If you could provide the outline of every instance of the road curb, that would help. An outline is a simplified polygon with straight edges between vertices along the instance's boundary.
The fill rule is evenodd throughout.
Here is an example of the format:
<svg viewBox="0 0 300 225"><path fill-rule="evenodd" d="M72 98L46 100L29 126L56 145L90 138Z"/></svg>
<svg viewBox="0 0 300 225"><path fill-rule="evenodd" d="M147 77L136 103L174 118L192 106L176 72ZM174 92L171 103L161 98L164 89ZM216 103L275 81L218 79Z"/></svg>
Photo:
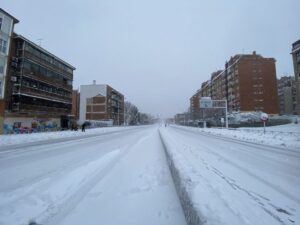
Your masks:
<svg viewBox="0 0 300 225"><path fill-rule="evenodd" d="M160 130L159 129L159 134L162 144L164 148L172 178L175 185L176 191L180 201L186 220L187 224L190 225L199 225L207 223L205 222L207 221L203 221L199 215L198 211L195 206L191 196L187 189L187 187L183 181L184 180L179 170L176 166L176 164L173 159L173 157L162 135Z"/></svg>

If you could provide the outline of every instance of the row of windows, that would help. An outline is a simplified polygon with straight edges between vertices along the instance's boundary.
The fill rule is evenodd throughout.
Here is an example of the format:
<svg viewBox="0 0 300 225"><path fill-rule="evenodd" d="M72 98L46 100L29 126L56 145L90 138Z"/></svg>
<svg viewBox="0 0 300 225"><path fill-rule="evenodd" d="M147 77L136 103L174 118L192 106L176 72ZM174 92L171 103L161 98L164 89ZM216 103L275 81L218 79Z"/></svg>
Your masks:
<svg viewBox="0 0 300 225"><path fill-rule="evenodd" d="M257 91L255 91L252 93L256 95L257 94L263 94L263 91L261 90Z"/></svg>
<svg viewBox="0 0 300 225"><path fill-rule="evenodd" d="M23 61L21 64L22 67L30 71L35 72L44 76L51 77L49 78L57 79L64 82L64 84L71 85L72 85L72 81L67 79L63 76L62 75L55 72L37 64L27 61Z"/></svg>
<svg viewBox="0 0 300 225"><path fill-rule="evenodd" d="M25 50L29 52L37 57L42 59L49 63L50 63L63 70L71 74L72 74L73 70L67 66L63 64L57 60L53 57L42 52L28 44L25 45Z"/></svg>
<svg viewBox="0 0 300 225"><path fill-rule="evenodd" d="M62 89L56 88L56 87L45 84L30 80L24 79L22 81L22 85L24 85L26 87L36 88L40 90L41 90L54 94L60 95L66 97L71 97L71 93Z"/></svg>

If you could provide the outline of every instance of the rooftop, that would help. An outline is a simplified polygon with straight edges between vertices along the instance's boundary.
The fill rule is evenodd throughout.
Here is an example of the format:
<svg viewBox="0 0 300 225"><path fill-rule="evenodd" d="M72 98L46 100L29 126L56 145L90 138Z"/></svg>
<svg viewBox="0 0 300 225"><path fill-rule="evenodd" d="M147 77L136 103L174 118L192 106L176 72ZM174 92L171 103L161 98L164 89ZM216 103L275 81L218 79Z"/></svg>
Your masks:
<svg viewBox="0 0 300 225"><path fill-rule="evenodd" d="M71 65L58 57L51 53L46 50L40 46L31 41L23 36L18 34L14 33L15 34L14 38L18 38L21 39L26 42L33 46L39 50L45 53L46 54L51 56L60 62L71 68L73 70L77 69Z"/></svg>
<svg viewBox="0 0 300 225"><path fill-rule="evenodd" d="M14 21L14 23L19 23L19 20L14 17L7 12L1 8L0 7L0 12L1 12L7 16L13 19Z"/></svg>

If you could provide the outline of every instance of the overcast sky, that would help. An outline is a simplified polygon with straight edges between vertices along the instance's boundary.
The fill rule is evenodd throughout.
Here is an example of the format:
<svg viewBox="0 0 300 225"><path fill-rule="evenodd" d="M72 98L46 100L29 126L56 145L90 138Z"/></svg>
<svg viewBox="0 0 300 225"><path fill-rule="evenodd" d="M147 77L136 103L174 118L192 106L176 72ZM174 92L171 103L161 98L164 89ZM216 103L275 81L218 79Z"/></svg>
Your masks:
<svg viewBox="0 0 300 225"><path fill-rule="evenodd" d="M164 117L170 116L187 110L189 106L189 98L200 88L201 83L209 79L212 72L224 68L225 61L235 54L256 52L265 57L273 57L277 60L276 65L277 77L293 74L292 58L290 54L291 44L300 38L300 0L294 0L81 0L50 0L46 1L36 0L1 0L0 7L21 21L15 28L16 32L37 43L39 38L43 38L41 46L76 67L73 84L74 90L83 84L91 84L94 79L99 84L108 84L125 95L125 99L136 105L143 112Z"/></svg>

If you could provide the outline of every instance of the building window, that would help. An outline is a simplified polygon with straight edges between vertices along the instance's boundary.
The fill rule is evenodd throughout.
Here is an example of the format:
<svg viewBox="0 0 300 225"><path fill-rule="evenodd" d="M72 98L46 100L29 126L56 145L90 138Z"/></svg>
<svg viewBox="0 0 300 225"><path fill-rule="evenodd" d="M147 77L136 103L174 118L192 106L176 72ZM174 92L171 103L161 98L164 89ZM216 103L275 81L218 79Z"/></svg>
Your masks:
<svg viewBox="0 0 300 225"><path fill-rule="evenodd" d="M0 52L4 53L5 54L6 54L7 46L7 41L6 41L2 39L0 39Z"/></svg>
<svg viewBox="0 0 300 225"><path fill-rule="evenodd" d="M0 17L0 31L2 26L2 21L3 19L4 18Z"/></svg>
<svg viewBox="0 0 300 225"><path fill-rule="evenodd" d="M0 60L0 74L3 74L4 72L4 67L6 63L6 59L3 57L1 57Z"/></svg>

